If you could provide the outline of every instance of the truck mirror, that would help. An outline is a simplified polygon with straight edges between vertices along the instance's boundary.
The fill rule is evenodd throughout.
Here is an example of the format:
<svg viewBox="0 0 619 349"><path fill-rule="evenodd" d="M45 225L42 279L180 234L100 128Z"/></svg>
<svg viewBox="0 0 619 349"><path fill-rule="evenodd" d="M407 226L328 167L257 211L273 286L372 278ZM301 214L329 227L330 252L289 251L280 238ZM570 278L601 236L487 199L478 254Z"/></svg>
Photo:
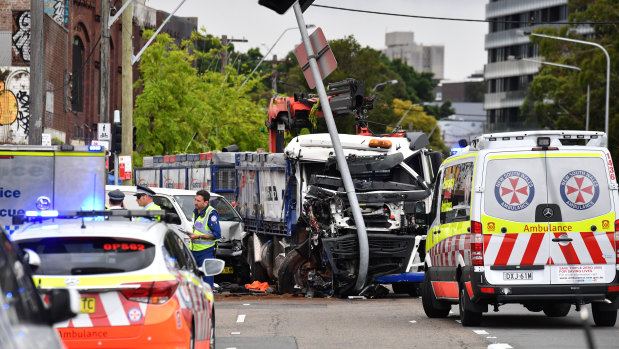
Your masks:
<svg viewBox="0 0 619 349"><path fill-rule="evenodd" d="M415 223L419 225L427 225L428 223L428 216L426 212L425 202L421 201L415 203L415 212L414 217L415 219Z"/></svg>

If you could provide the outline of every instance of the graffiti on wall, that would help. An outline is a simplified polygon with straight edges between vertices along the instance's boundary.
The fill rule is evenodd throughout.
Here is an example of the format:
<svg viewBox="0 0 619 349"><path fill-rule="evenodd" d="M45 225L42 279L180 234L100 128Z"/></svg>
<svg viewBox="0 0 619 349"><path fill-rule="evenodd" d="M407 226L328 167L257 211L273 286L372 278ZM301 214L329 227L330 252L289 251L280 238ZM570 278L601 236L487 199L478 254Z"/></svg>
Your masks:
<svg viewBox="0 0 619 349"><path fill-rule="evenodd" d="M12 64L15 66L29 66L30 58L30 32L31 22L30 11L13 11L12 15L13 19L12 26Z"/></svg>
<svg viewBox="0 0 619 349"><path fill-rule="evenodd" d="M56 22L60 25L66 25L68 21L68 0L45 0L45 7L44 9L45 13L49 15Z"/></svg>
<svg viewBox="0 0 619 349"><path fill-rule="evenodd" d="M29 68L22 68L8 67L10 72L7 78L4 82L0 82L0 141L12 143L24 143L27 139L30 115L29 90ZM0 67L1 70L7 67Z"/></svg>

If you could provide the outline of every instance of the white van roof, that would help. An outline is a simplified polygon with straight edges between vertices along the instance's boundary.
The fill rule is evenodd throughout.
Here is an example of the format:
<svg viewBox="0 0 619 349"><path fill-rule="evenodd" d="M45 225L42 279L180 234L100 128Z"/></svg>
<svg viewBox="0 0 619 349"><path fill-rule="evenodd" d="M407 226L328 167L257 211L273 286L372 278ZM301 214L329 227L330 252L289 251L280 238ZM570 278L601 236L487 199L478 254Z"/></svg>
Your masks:
<svg viewBox="0 0 619 349"><path fill-rule="evenodd" d="M581 146L596 147L602 147L602 141L606 139L606 133L598 131L577 131L555 130L541 130L539 131L527 131L511 132L483 134L472 141L468 149L469 151L473 151L485 149L494 149L520 147L529 147L533 148L538 146L538 139L546 137L550 139L549 147L556 147L569 145L575 140L583 140Z"/></svg>

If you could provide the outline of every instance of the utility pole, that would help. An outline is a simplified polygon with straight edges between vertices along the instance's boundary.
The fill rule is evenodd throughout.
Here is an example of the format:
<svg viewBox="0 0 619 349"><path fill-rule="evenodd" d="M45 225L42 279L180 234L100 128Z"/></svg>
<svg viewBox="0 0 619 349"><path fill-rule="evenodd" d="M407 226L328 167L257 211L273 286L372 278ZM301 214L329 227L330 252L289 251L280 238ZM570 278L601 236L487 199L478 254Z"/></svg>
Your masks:
<svg viewBox="0 0 619 349"><path fill-rule="evenodd" d="M133 24L132 26L133 13L132 4L129 4L126 9L122 14L122 151L122 155L132 155L133 147L133 93L132 86L133 82L132 57L132 36ZM131 180L123 180L122 185L131 185ZM123 4L129 3L133 0L123 0Z"/></svg>
<svg viewBox="0 0 619 349"><path fill-rule="evenodd" d="M109 84L110 76L109 72L110 62L110 48L109 43L110 37L108 25L109 20L110 8L109 0L101 0L101 29L100 62L100 80L99 103L99 122L104 123L109 123Z"/></svg>
<svg viewBox="0 0 619 349"><path fill-rule="evenodd" d="M221 68L221 73L225 75L225 67L227 66L228 56L228 47L227 47L230 42L248 42L248 40L244 38L242 39L233 39L235 38L228 39L227 35L222 35L221 41L222 45L221 60L222 63Z"/></svg>
<svg viewBox="0 0 619 349"><path fill-rule="evenodd" d="M272 64L271 79L271 87L274 91L276 95L277 93L277 82L280 76L285 76L288 74L284 73L280 73L277 69L277 65L281 63L286 63L291 64L291 61L287 60L279 60L277 59L277 55L273 55L273 59L269 61L265 61Z"/></svg>
<svg viewBox="0 0 619 349"><path fill-rule="evenodd" d="M43 82L45 73L44 66L44 27L43 23L44 15L44 2L40 0L31 0L30 5L31 9L30 13L31 17L30 23L31 25L30 50L30 116L29 121L28 144L33 145L42 145L42 139L43 91Z"/></svg>

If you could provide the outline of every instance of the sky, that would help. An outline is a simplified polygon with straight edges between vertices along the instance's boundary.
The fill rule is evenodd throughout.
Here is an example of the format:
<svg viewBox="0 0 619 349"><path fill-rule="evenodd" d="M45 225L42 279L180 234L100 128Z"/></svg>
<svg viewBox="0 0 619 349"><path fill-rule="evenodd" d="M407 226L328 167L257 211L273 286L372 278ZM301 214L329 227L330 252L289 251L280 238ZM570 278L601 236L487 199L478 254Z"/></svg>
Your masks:
<svg viewBox="0 0 619 349"><path fill-rule="evenodd" d="M484 23L411 18L361 13L322 8L312 6L304 12L305 23L320 26L328 40L340 39L352 34L362 46L368 46L378 50L385 49L385 33L395 31L414 31L415 43L426 45L443 45L445 49L445 80L463 80L475 72L482 71L488 55L484 49L484 37L488 32L488 24ZM185 17L198 17L198 28L204 27L207 33L219 37L226 34L229 38L249 40L234 43L236 50L242 52L258 47L264 55L287 28L297 27L297 22L292 8L282 15L258 4L258 0L186 0L175 15ZM313 4L373 11L423 16L474 19L484 20L486 0L383 0L379 1L359 0L315 0ZM302 42L299 30L287 30L270 53L282 58ZM147 6L169 12L173 11L182 0L146 0ZM308 30L310 34L317 28L313 28Z"/></svg>

